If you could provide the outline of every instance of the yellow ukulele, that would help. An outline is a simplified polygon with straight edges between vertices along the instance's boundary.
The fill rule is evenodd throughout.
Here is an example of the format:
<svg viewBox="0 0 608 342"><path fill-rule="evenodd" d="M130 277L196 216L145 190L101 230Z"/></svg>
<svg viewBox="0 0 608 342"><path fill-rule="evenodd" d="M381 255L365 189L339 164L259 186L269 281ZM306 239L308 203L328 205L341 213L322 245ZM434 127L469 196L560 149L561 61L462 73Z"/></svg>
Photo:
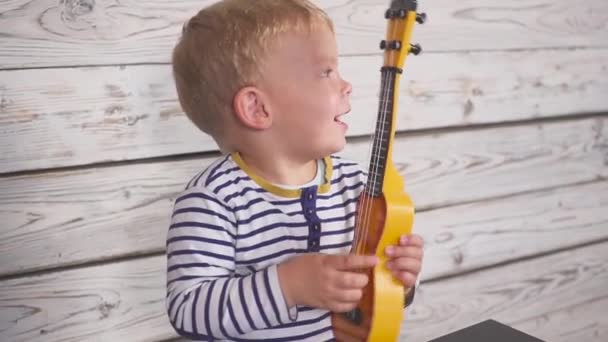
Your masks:
<svg viewBox="0 0 608 342"><path fill-rule="evenodd" d="M404 313L404 301L407 294L403 286L385 266L387 259L384 252L387 246L397 244L401 235L410 233L413 224L414 208L411 199L404 191L404 181L397 171L392 161L393 143L396 125L397 109L397 97L399 93L399 82L405 60L409 53L418 54L421 50L420 46L410 44L410 38L415 22L422 24L427 19L424 13L416 14L417 0L393 0L385 15L388 23L386 40L381 41L380 47L384 50L384 64L381 70L381 82L379 108L367 183L358 203L355 232L352 253L367 255L374 254L378 256L380 261L376 267L369 272L370 281L364 289L363 296L357 308L347 313L332 313L332 324L334 335L338 341L356 341L389 342L398 340Z"/></svg>

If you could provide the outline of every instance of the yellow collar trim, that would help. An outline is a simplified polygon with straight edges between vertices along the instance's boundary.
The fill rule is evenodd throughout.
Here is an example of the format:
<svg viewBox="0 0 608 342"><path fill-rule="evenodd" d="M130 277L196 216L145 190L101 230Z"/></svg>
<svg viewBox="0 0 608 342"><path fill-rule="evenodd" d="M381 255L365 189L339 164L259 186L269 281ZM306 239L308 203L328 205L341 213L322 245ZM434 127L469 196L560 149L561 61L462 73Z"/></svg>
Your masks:
<svg viewBox="0 0 608 342"><path fill-rule="evenodd" d="M253 181L266 190L278 196L289 198L297 198L301 196L302 192L300 189L286 189L268 182L253 172L245 163L238 152L234 152L230 155L235 162ZM329 192L331 185L331 179L333 171L333 167L331 157L324 157L323 161L325 165L324 183L318 187L318 193L325 193Z"/></svg>

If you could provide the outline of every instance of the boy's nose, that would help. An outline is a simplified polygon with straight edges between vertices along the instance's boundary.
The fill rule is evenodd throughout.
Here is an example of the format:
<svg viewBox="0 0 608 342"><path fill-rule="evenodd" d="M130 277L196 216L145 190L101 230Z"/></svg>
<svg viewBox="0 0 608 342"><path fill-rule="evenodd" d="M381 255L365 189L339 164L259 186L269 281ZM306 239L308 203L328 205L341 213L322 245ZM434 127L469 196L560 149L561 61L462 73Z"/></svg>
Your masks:
<svg viewBox="0 0 608 342"><path fill-rule="evenodd" d="M352 84L349 82L343 79L343 93L346 95L351 95L352 91Z"/></svg>

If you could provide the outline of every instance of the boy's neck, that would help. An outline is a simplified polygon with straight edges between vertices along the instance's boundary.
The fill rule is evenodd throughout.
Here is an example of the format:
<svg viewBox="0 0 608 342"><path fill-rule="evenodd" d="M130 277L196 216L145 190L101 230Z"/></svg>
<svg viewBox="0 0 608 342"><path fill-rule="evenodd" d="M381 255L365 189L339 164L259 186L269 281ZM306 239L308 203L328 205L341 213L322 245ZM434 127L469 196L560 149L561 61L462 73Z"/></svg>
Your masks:
<svg viewBox="0 0 608 342"><path fill-rule="evenodd" d="M284 157L274 154L260 154L244 153L240 152L239 154L244 163L257 175L270 183L297 186L311 181L316 176L317 168L317 160L297 160L293 158Z"/></svg>

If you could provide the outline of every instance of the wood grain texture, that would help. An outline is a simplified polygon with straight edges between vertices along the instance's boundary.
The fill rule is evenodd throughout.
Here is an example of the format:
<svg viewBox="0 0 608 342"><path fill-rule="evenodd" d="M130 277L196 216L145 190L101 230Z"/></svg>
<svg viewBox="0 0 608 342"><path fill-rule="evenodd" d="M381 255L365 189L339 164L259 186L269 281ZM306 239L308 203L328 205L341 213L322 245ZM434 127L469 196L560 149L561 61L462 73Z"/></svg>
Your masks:
<svg viewBox="0 0 608 342"><path fill-rule="evenodd" d="M0 282L0 340L13 342L40 341L48 342L57 341L151 341L172 337L173 333L164 309L166 264L163 257L155 257L104 265Z"/></svg>
<svg viewBox="0 0 608 342"><path fill-rule="evenodd" d="M488 318L493 318L549 341L566 342L577 340L589 342L603 342L608 335L608 316L604 313L608 301L608 242L500 267L422 286L413 307L409 311L404 322L402 342L425 341ZM37 276L0 281L0 337L10 342L101 341L157 341L175 337L164 310L165 258L158 256Z"/></svg>
<svg viewBox="0 0 608 342"><path fill-rule="evenodd" d="M557 342L583 341L590 342L600 342L608 339L608 285L608 242L571 250L549 256L483 271L430 284L423 284L404 322L401 341L425 341L471 325L487 319L494 319L546 341Z"/></svg>
<svg viewBox="0 0 608 342"><path fill-rule="evenodd" d="M181 112L168 66L130 66L118 67L0 71L0 173L152 157L211 150L217 147L209 137L199 132ZM401 86L398 124L398 130L405 130L499 122L593 112L608 112L608 49L602 50L541 51L425 55L410 59ZM349 57L341 59L343 75L353 83L352 112L344 118L350 126L349 135L365 135L373 132L378 103L379 79L378 65L381 61L375 57Z"/></svg>
<svg viewBox="0 0 608 342"><path fill-rule="evenodd" d="M179 36L183 23L204 6L216 2L208 0L165 1L161 0L129 1L103 0L14 0L3 2L0 12L0 30L2 37L0 44L0 69L9 68L147 63L167 63L170 58L170 52ZM414 39L421 42L425 51L450 51L582 47L607 47L608 21L608 5L602 0L575 2L564 0L533 0L519 1L511 0L492 5L483 0L454 1L448 0L420 1L420 10L428 12L430 18L426 25L416 27ZM379 53L379 41L384 37L386 26L384 15L388 2L384 0L322 0L317 2L334 19L340 52L346 55Z"/></svg>
<svg viewBox="0 0 608 342"><path fill-rule="evenodd" d="M425 279L448 276L510 260L533 256L557 249L565 249L578 245L608 238L608 212L608 182L603 181L523 194L521 195L441 208L420 213L416 217L414 231L425 238L425 254L428 262L423 275Z"/></svg>
<svg viewBox="0 0 608 342"><path fill-rule="evenodd" d="M208 165L210 159L148 163L4 178L0 183L0 216L4 219L0 229L0 259L12 261L0 264L0 274L15 274L26 271L164 250L166 232L173 200L189 179ZM603 127L608 119L587 119L531 126L527 125L399 138L395 145L397 167L405 177L407 192L411 195L418 210L422 210L595 180L608 177L608 138ZM589 185L569 195L561 192L543 194L540 208L526 204L540 195L530 195L503 206L518 211L526 220L492 218L500 213L500 204L491 208L482 203L461 207L476 214L463 214L457 209L443 209L449 219L438 213L416 216L415 229L426 235L431 245L445 246L444 267L433 268L440 273L468 268L507 257L517 246L507 244L478 259L469 255L483 252L470 245L472 240L497 241L501 235L542 237L545 242L537 248L555 248L604 236L594 228L583 228L587 221L601 220L607 194ZM561 232L562 223L554 224L551 220L561 218L556 202L563 197L566 203L575 202L570 196L591 207L572 205L591 216L575 215L576 227L581 227L580 235L572 239L550 240L551 234ZM354 142L347 147L344 156L363 162L369 147L368 142ZM486 221L475 222L479 210L487 210ZM517 255L533 253L536 245L527 245ZM537 230L524 233L526 222L535 224ZM545 213L533 222L535 212ZM463 230L453 231L454 226Z"/></svg>

